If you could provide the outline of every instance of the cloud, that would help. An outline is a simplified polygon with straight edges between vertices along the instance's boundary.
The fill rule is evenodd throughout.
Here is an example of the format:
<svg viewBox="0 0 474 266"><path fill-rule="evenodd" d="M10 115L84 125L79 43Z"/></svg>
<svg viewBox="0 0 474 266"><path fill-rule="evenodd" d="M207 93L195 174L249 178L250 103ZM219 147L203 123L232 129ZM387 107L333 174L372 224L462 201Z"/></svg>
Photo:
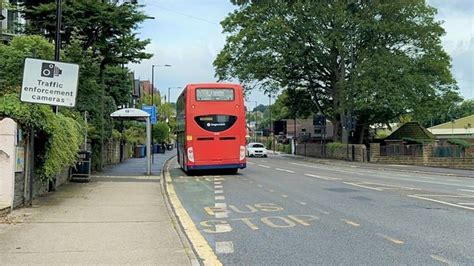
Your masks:
<svg viewBox="0 0 474 266"><path fill-rule="evenodd" d="M468 41L462 41L458 42L457 48L452 52L453 66L452 70L455 77L461 90L461 93L467 98L474 98L474 36Z"/></svg>
<svg viewBox="0 0 474 266"><path fill-rule="evenodd" d="M470 0L430 0L428 1L431 6L437 7L440 15L453 15L458 14L456 15L462 14L472 16L473 13L474 15L474 1Z"/></svg>

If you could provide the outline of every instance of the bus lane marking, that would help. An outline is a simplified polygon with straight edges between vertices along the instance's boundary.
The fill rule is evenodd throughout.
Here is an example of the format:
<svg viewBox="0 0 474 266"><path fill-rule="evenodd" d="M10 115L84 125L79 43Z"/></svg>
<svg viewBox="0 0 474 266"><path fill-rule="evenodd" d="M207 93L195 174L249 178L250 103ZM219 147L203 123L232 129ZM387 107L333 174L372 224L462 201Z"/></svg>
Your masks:
<svg viewBox="0 0 474 266"><path fill-rule="evenodd" d="M215 214L215 218L220 219L224 219L228 218L228 215L227 211L225 212L216 212Z"/></svg>
<svg viewBox="0 0 474 266"><path fill-rule="evenodd" d="M383 234L377 233L377 235L395 244L400 245L405 243L404 241L393 238Z"/></svg>
<svg viewBox="0 0 474 266"><path fill-rule="evenodd" d="M216 242L216 246L215 249L217 254L227 254L232 253L234 252L234 248L233 243L232 241L222 241L220 242Z"/></svg>

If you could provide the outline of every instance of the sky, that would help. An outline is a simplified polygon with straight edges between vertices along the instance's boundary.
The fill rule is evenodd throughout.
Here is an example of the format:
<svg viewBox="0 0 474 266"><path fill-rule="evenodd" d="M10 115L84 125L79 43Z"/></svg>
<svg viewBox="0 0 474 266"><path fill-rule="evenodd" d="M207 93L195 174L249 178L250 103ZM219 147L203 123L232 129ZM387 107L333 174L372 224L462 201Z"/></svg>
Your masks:
<svg viewBox="0 0 474 266"><path fill-rule="evenodd" d="M227 0L142 0L138 2L145 6L144 10L147 15L156 18L146 20L137 31L141 38L147 38L152 41L147 47L147 52L154 54L153 58L143 61L139 64L130 64L129 66L135 73L136 78L144 80L151 80L151 66L168 64L172 67L155 66L155 86L163 93L167 94L170 87L171 101L175 101L181 91L178 87L182 88L186 83L201 82L212 82L216 81L214 73L213 61L226 42L220 23L235 7ZM439 9L435 19L443 22L442 26L447 33L442 39L443 46L452 59L452 72L458 83L461 95L466 99L474 99L474 0L428 0L428 4ZM258 104L268 104L268 97L259 91L253 91L247 98L247 105L251 108Z"/></svg>

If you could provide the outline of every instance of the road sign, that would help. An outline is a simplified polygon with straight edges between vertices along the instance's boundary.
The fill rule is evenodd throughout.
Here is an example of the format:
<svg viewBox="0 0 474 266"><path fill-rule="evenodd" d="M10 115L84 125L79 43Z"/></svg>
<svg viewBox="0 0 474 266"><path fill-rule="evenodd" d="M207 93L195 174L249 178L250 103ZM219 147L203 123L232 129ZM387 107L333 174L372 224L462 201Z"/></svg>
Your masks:
<svg viewBox="0 0 474 266"><path fill-rule="evenodd" d="M58 106L73 107L75 106L77 93L79 70L79 65L54 61L28 58L25 61L24 67L23 80L21 92L21 101L25 102L45 104Z"/></svg>
<svg viewBox="0 0 474 266"><path fill-rule="evenodd" d="M150 118L151 124L156 124L157 121L156 106L144 106L143 105L142 110L150 114Z"/></svg>

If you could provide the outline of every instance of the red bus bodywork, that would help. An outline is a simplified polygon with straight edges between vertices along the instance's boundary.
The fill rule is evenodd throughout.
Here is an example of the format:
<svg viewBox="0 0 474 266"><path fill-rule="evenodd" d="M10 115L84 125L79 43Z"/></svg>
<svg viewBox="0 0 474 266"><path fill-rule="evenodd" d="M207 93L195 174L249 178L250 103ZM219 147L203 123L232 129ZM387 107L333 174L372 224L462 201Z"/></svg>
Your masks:
<svg viewBox="0 0 474 266"><path fill-rule="evenodd" d="M246 141L246 127L243 88L237 84L211 83L202 84L188 84L178 99L177 104L177 142L178 162L185 171L207 169L242 169L246 167L245 149Z"/></svg>

